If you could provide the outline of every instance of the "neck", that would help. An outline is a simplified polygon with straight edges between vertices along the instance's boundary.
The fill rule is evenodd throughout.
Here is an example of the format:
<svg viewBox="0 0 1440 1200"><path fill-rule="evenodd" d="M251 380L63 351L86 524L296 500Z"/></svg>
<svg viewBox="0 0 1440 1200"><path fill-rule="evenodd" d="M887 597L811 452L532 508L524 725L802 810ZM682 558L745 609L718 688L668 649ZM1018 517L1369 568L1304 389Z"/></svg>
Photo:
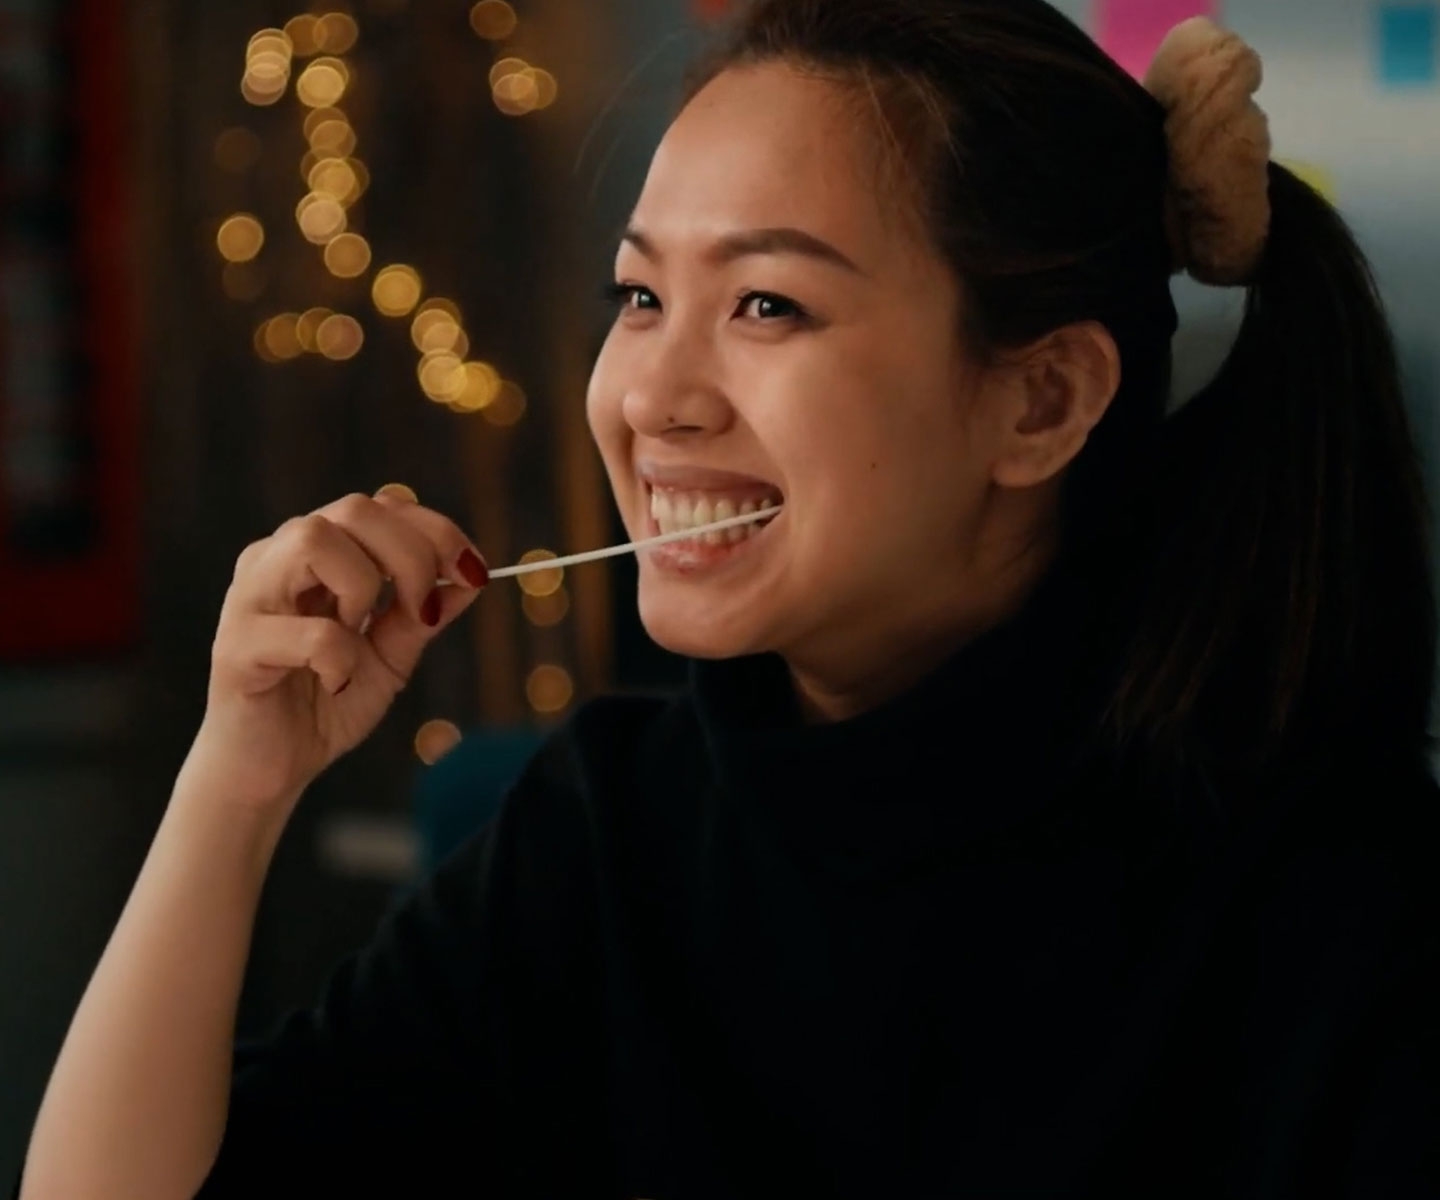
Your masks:
<svg viewBox="0 0 1440 1200"><path fill-rule="evenodd" d="M890 623L857 622L846 630L843 644L785 655L803 715L812 724L846 720L881 705L912 688L947 658L1014 615L1024 604L1054 559L1055 546L1048 540L982 569L978 565L950 588L936 589L926 599L924 612L879 605L871 611L890 611L905 614ZM864 627L864 638L854 638L854 629Z"/></svg>

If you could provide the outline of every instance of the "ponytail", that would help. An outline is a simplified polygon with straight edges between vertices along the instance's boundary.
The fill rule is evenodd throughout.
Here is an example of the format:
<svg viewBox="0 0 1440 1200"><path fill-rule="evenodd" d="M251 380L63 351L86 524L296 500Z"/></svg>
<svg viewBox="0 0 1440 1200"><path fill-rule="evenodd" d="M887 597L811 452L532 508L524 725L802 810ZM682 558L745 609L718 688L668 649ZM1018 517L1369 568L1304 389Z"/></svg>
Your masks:
<svg viewBox="0 0 1440 1200"><path fill-rule="evenodd" d="M1271 223L1267 246L1249 293L1240 336L1217 378L1162 427L1147 486L1153 518L1130 651L1107 721L1118 740L1174 744L1195 730L1224 755L1249 764L1273 762L1297 744L1360 737L1402 754L1427 752L1437 639L1426 504L1416 449L1404 407L1394 346L1370 269L1341 216L1316 192L1280 165L1269 166Z"/></svg>

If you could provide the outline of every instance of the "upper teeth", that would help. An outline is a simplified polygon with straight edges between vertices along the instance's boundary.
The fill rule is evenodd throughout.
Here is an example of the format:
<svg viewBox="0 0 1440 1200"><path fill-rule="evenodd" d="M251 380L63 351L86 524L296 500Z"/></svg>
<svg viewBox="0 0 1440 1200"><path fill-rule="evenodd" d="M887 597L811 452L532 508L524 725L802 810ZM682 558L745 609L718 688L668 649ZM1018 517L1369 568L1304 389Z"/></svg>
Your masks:
<svg viewBox="0 0 1440 1200"><path fill-rule="evenodd" d="M769 497L749 498L738 501L730 497L718 497L705 493L687 493L656 488L651 492L651 514L662 533L669 533L770 509L776 505ZM742 540L758 529L758 522L707 532L701 536L706 543L714 545Z"/></svg>

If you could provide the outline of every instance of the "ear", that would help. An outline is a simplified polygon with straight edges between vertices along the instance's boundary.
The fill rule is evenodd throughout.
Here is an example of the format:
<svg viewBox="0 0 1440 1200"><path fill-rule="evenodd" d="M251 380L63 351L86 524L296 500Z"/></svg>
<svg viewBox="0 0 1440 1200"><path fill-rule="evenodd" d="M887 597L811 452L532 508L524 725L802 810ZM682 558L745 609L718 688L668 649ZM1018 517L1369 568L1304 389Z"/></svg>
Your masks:
<svg viewBox="0 0 1440 1200"><path fill-rule="evenodd" d="M999 364L1002 415L1001 442L991 474L998 486L1013 488L1031 487L1055 477L1074 460L1115 396L1121 379L1120 355L1113 338L1103 325L1089 320L1060 328Z"/></svg>

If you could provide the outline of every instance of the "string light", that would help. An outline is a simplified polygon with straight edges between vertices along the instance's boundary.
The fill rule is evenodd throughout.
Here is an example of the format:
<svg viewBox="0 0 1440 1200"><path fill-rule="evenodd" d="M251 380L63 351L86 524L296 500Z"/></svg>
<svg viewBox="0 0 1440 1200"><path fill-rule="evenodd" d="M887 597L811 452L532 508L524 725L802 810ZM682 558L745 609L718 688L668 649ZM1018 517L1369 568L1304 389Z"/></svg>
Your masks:
<svg viewBox="0 0 1440 1200"><path fill-rule="evenodd" d="M568 593L563 587L548 595L540 596L524 593L521 600L522 610L526 618L531 624L541 627L549 627L560 623L568 613L570 604Z"/></svg>
<svg viewBox="0 0 1440 1200"><path fill-rule="evenodd" d="M288 312L275 315L262 326L264 344L270 356L277 361L284 361L298 357L304 351L295 332L299 314Z"/></svg>
<svg viewBox="0 0 1440 1200"><path fill-rule="evenodd" d="M308 57L318 52L320 48L316 36L319 19L314 14L306 13L292 18L284 25L284 32L290 39L295 57Z"/></svg>
<svg viewBox="0 0 1440 1200"><path fill-rule="evenodd" d="M502 0L480 0L470 11L470 23L477 35L488 40L497 41L509 37L516 27L517 17L511 5Z"/></svg>
<svg viewBox="0 0 1440 1200"><path fill-rule="evenodd" d="M238 213L226 219L220 226L216 238L217 248L224 259L232 263L245 263L256 257L264 243L264 230L258 219L250 213Z"/></svg>
<svg viewBox="0 0 1440 1200"><path fill-rule="evenodd" d="M497 371L487 363L479 361L467 361L462 364L466 374L465 385L450 405L453 412L465 413L478 411L493 402L501 387L501 380Z"/></svg>
<svg viewBox="0 0 1440 1200"><path fill-rule="evenodd" d="M562 711L570 704L574 694L574 685L568 672L562 667L552 664L541 664L531 671L526 684L526 696L533 710L543 714L554 714Z"/></svg>
<svg viewBox="0 0 1440 1200"><path fill-rule="evenodd" d="M415 735L413 744L416 755L425 765L433 765L457 746L462 739L461 731L452 722L437 719L427 721L420 726Z"/></svg>
<svg viewBox="0 0 1440 1200"><path fill-rule="evenodd" d="M508 427L517 423L524 414L526 406L526 397L519 385L509 380L505 380L501 384L492 401L480 410L485 420L497 426Z"/></svg>
<svg viewBox="0 0 1440 1200"><path fill-rule="evenodd" d="M322 322L316 333L317 348L325 358L335 361L347 360L359 353L364 341L363 329L355 318L345 314L334 314Z"/></svg>
<svg viewBox="0 0 1440 1200"><path fill-rule="evenodd" d="M241 93L249 103L259 106L273 105L282 98L288 86L293 49L291 41L282 29L267 28L259 31L249 40L246 52L246 65L241 84Z"/></svg>
<svg viewBox="0 0 1440 1200"><path fill-rule="evenodd" d="M463 393L467 379L462 361L453 353L441 352L424 356L417 368L417 376L422 390L428 398L440 403L450 403Z"/></svg>
<svg viewBox="0 0 1440 1200"><path fill-rule="evenodd" d="M296 82L296 93L301 102L311 108L330 107L336 105L343 96L350 82L350 72L343 60L333 57L316 58L306 66Z"/></svg>
<svg viewBox="0 0 1440 1200"><path fill-rule="evenodd" d="M345 231L347 222L346 210L331 196L312 191L302 198L296 209L297 224L307 240L317 244L324 244Z"/></svg>
<svg viewBox="0 0 1440 1200"><path fill-rule="evenodd" d="M318 350L316 336L319 326L332 315L332 310L324 307L313 307L300 314L295 323L295 336L303 351L314 353Z"/></svg>
<svg viewBox="0 0 1440 1200"><path fill-rule="evenodd" d="M347 231L332 239L325 247L323 256L326 267L334 275L340 278L354 278L363 274L371 262L371 250L367 241L360 235Z"/></svg>
<svg viewBox="0 0 1440 1200"><path fill-rule="evenodd" d="M330 54L339 55L348 52L354 45L358 37L358 26L353 17L343 12L331 12L325 14L318 19L315 30L315 40L320 49Z"/></svg>
<svg viewBox="0 0 1440 1200"><path fill-rule="evenodd" d="M564 568L556 568L552 570L540 570L517 576L516 581L524 592L533 596L547 596L557 591L563 584ZM535 549L523 553L519 561L523 564L549 560L558 557L554 552L546 549Z"/></svg>
<svg viewBox="0 0 1440 1200"><path fill-rule="evenodd" d="M422 279L414 268L405 264L392 264L381 269L376 275L372 285L372 299L377 311L386 316L401 317L411 312L419 301L422 291Z"/></svg>

